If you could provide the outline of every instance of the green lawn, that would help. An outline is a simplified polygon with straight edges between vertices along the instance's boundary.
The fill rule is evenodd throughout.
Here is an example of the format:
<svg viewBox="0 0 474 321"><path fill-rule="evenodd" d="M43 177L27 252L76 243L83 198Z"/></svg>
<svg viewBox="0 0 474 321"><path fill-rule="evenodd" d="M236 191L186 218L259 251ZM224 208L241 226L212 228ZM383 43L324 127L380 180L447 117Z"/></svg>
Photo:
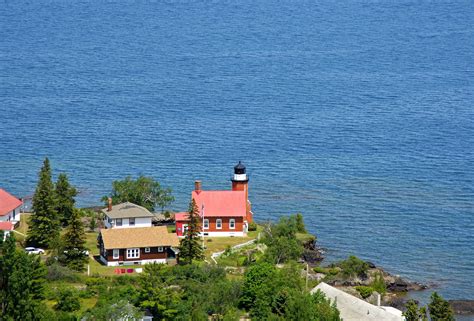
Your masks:
<svg viewBox="0 0 474 321"><path fill-rule="evenodd" d="M246 237L205 237L205 254L206 258L210 258L212 253L217 252L224 251L227 247L231 246L231 247L257 238L258 234L262 231L262 227L258 226L256 231L252 231L248 232Z"/></svg>

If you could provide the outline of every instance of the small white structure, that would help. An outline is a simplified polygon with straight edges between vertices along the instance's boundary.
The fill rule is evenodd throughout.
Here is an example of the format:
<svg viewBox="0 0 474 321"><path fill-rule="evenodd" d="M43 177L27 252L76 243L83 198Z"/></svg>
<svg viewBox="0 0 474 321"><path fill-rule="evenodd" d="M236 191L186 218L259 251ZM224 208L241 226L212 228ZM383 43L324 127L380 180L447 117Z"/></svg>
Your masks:
<svg viewBox="0 0 474 321"><path fill-rule="evenodd" d="M0 222L0 230L2 230L4 234L3 241L5 241L9 234L13 231L14 227L13 223L8 221L9 222L1 221Z"/></svg>
<svg viewBox="0 0 474 321"><path fill-rule="evenodd" d="M329 285L323 282L322 282L310 291L314 293L319 290L323 292L327 298L331 299L331 301L336 302L337 308L340 312L341 318L345 321L402 321L406 319L402 315L402 311L392 307L377 306L369 303L345 292Z"/></svg>
<svg viewBox="0 0 474 321"><path fill-rule="evenodd" d="M112 206L110 199L109 204L107 208L101 210L104 215L104 225L107 229L114 228L130 228L151 227L154 216L150 211L143 207L129 202L127 202Z"/></svg>
<svg viewBox="0 0 474 321"><path fill-rule="evenodd" d="M0 188L0 222L12 222L15 226L20 220L20 215L21 217L20 209L23 204L23 202L9 193L4 190Z"/></svg>

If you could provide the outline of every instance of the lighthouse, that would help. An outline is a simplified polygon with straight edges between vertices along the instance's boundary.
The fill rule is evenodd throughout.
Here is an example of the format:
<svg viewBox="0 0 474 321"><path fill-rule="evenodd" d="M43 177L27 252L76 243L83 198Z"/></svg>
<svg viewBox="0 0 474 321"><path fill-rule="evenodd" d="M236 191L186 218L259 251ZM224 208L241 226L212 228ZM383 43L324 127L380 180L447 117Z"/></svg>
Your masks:
<svg viewBox="0 0 474 321"><path fill-rule="evenodd" d="M246 173L246 168L244 164L240 161L234 168L234 174L231 179L232 185L232 191L245 191L245 196L247 213L246 218L247 222L249 223L253 221L253 215L251 211L251 204L248 198L248 183L249 179Z"/></svg>

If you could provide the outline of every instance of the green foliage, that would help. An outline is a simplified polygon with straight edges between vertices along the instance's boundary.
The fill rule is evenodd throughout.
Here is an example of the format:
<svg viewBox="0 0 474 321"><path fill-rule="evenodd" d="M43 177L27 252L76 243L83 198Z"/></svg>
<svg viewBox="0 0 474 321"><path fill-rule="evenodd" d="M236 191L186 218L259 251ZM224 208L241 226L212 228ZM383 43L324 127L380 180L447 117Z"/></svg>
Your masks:
<svg viewBox="0 0 474 321"><path fill-rule="evenodd" d="M298 234L297 216L281 217L277 224L268 224L265 228L262 234L262 242L268 246L264 256L264 260L276 264L283 263L300 258L304 250L302 242L296 238L296 232Z"/></svg>
<svg viewBox="0 0 474 321"><path fill-rule="evenodd" d="M248 231L256 231L258 227L257 223L253 222L250 222L248 226Z"/></svg>
<svg viewBox="0 0 474 321"><path fill-rule="evenodd" d="M301 233L307 233L304 222L303 217L304 216L300 213L299 213L295 215L296 221L296 227L298 232Z"/></svg>
<svg viewBox="0 0 474 321"><path fill-rule="evenodd" d="M455 320L453 311L448 301L444 300L437 292L433 292L430 298L430 302L428 306L429 310L430 317L432 321L453 321Z"/></svg>
<svg viewBox="0 0 474 321"><path fill-rule="evenodd" d="M367 286L356 286L355 288L359 293L363 299L364 299L368 298L373 292L375 290L371 287Z"/></svg>
<svg viewBox="0 0 474 321"><path fill-rule="evenodd" d="M157 206L162 209L162 211L174 201L174 197L172 196L172 192L170 188L162 188L159 182L150 177L140 176L135 180L129 176L122 180L117 180L112 183L112 193L110 194L113 204L119 204L123 202L130 202L144 207L153 212ZM101 199L107 203L109 196L105 196Z"/></svg>
<svg viewBox="0 0 474 321"><path fill-rule="evenodd" d="M79 271L85 271L85 265L89 258L84 254L86 250L85 246L86 240L86 236L81 218L82 211L78 209L74 209L69 220L69 224L62 238L63 246L63 252L61 255L61 262L68 267L74 270Z"/></svg>
<svg viewBox="0 0 474 321"><path fill-rule="evenodd" d="M335 306L320 293L312 295L304 290L304 283L301 275L300 266L295 264L291 264L282 269L276 269L274 265L267 263L260 263L250 267L244 277L244 282L242 292L240 299L240 306L250 312L252 319L260 320L340 320L338 311Z"/></svg>
<svg viewBox="0 0 474 321"><path fill-rule="evenodd" d="M44 296L45 275L46 271L38 256L34 255L29 255L22 251L16 249L15 240L14 235L9 235L2 247L2 255L0 259L0 315L5 317L5 319L18 320L29 320L34 319L35 314L41 307Z"/></svg>
<svg viewBox="0 0 474 321"><path fill-rule="evenodd" d="M339 268L329 267L322 267L318 266L313 268L314 272L318 273L322 273L323 274L335 276L336 275L340 272L340 270Z"/></svg>
<svg viewBox="0 0 474 321"><path fill-rule="evenodd" d="M62 266L57 263L54 263L48 266L47 267L47 272L46 279L50 281L64 281L74 283L81 281L81 277L79 275L68 268L64 266Z"/></svg>
<svg viewBox="0 0 474 321"><path fill-rule="evenodd" d="M377 272L379 273L375 274L374 279L371 283L370 285L374 291L375 291L382 295L386 293L387 289L385 282L385 281L381 272Z"/></svg>
<svg viewBox="0 0 474 321"><path fill-rule="evenodd" d="M57 310L67 312L71 312L76 311L80 309L80 303L79 298L76 292L71 289L65 289L60 292L58 297L58 301L54 308Z"/></svg>
<svg viewBox="0 0 474 321"><path fill-rule="evenodd" d="M406 310L403 314L404 318L405 317L406 321L427 321L426 310L424 306L420 308L415 300L410 300L405 304Z"/></svg>
<svg viewBox="0 0 474 321"><path fill-rule="evenodd" d="M348 277L366 277L369 266L366 262L352 255L347 259L342 261L337 264L342 270L342 272L343 276Z"/></svg>
<svg viewBox="0 0 474 321"><path fill-rule="evenodd" d="M108 301L101 301L95 306L87 311L83 316L81 320L95 321L104 320L109 321L122 320L126 320L130 321L139 320L143 317L143 312L142 312L128 301L124 299L115 299Z"/></svg>
<svg viewBox="0 0 474 321"><path fill-rule="evenodd" d="M54 188L51 178L51 170L48 158L46 158L40 171L39 176L39 180L32 200L33 214L30 219L27 237L27 244L31 246L40 247L51 247L59 238L60 224L56 210L56 204Z"/></svg>
<svg viewBox="0 0 474 321"><path fill-rule="evenodd" d="M202 260L204 257L203 250L199 235L200 231L199 220L200 222L199 210L194 199L192 199L189 206L188 213L189 215L188 228L185 232L184 238L180 240L180 248L179 259L181 263L186 264L190 264L194 260Z"/></svg>
<svg viewBox="0 0 474 321"><path fill-rule="evenodd" d="M70 184L67 176L64 172L58 175L58 179L55 185L55 190L56 204L55 209L58 215L59 220L63 226L67 226L70 219L73 214L74 207L75 201L74 197L77 196L77 189Z"/></svg>

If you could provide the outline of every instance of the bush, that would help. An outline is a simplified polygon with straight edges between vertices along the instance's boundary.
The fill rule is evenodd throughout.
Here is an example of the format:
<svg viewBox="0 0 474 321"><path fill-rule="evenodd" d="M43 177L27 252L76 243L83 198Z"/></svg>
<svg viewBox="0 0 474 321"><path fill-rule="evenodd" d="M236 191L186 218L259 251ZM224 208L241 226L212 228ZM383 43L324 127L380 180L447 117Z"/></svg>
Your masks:
<svg viewBox="0 0 474 321"><path fill-rule="evenodd" d="M383 276L381 272L380 272L376 274L374 279L371 284L372 289L382 295L386 293L386 285Z"/></svg>
<svg viewBox="0 0 474 321"><path fill-rule="evenodd" d="M366 299L367 298L373 293L373 291L372 287L364 286L357 286L354 288L358 291L362 298Z"/></svg>
<svg viewBox="0 0 474 321"><path fill-rule="evenodd" d="M60 292L58 302L55 307L56 310L67 312L71 312L76 311L80 309L80 303L79 299L77 295L74 291L70 289L67 289Z"/></svg>
<svg viewBox="0 0 474 321"><path fill-rule="evenodd" d="M340 262L338 265L342 270L342 274L346 277L350 277L354 276L361 277L366 277L369 266L366 262L360 259L355 256L350 256L349 258L345 260Z"/></svg>
<svg viewBox="0 0 474 321"><path fill-rule="evenodd" d="M56 281L61 280L75 283L81 281L81 276L76 273L68 268L60 265L56 262L46 267L48 268L47 269L47 273L46 278L51 281Z"/></svg>
<svg viewBox="0 0 474 321"><path fill-rule="evenodd" d="M248 231L256 231L258 226L257 223L253 222L250 222L248 226Z"/></svg>

